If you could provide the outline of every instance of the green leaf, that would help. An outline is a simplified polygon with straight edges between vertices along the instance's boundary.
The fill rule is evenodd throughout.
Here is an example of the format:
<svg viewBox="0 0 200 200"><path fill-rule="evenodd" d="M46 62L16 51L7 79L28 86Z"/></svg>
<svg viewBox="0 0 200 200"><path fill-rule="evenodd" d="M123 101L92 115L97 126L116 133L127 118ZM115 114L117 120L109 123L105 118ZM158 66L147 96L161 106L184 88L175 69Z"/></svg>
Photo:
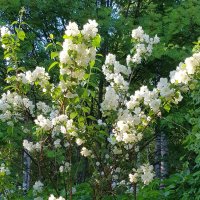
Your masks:
<svg viewBox="0 0 200 200"><path fill-rule="evenodd" d="M59 62L56 61L54 62L49 66L48 71L49 71L59 63Z"/></svg>
<svg viewBox="0 0 200 200"><path fill-rule="evenodd" d="M52 158L56 157L55 156L55 151L51 150L53 151L50 150L48 151L47 152L47 157Z"/></svg>
<svg viewBox="0 0 200 200"><path fill-rule="evenodd" d="M91 116L87 116L87 118L92 120L95 121L96 121L96 118L90 115Z"/></svg>
<svg viewBox="0 0 200 200"><path fill-rule="evenodd" d="M12 89L16 87L12 85L8 86L7 86L3 89L5 90Z"/></svg>
<svg viewBox="0 0 200 200"><path fill-rule="evenodd" d="M21 30L20 29L17 33L18 38L23 41L24 41L25 37L25 32Z"/></svg>
<svg viewBox="0 0 200 200"><path fill-rule="evenodd" d="M50 39L54 39L54 35L52 34L50 34Z"/></svg>
<svg viewBox="0 0 200 200"><path fill-rule="evenodd" d="M165 103L164 108L167 112L169 112L171 108L170 105L171 104L166 104Z"/></svg>
<svg viewBox="0 0 200 200"><path fill-rule="evenodd" d="M74 119L78 114L77 112L74 112L70 114L70 119Z"/></svg>
<svg viewBox="0 0 200 200"><path fill-rule="evenodd" d="M57 45L62 47L62 43L60 42L56 42Z"/></svg>
<svg viewBox="0 0 200 200"><path fill-rule="evenodd" d="M4 51L5 55L4 53L4 59L9 58L13 55L10 53L5 52L7 53L5 53Z"/></svg>
<svg viewBox="0 0 200 200"><path fill-rule="evenodd" d="M101 39L100 35L98 35L93 39L92 44L92 46L95 47L99 47L100 45Z"/></svg>
<svg viewBox="0 0 200 200"><path fill-rule="evenodd" d="M64 35L63 38L64 39L71 39L72 41L73 37L71 36Z"/></svg>
<svg viewBox="0 0 200 200"><path fill-rule="evenodd" d="M26 71L25 67L19 67L18 70L19 71L25 72Z"/></svg>
<svg viewBox="0 0 200 200"><path fill-rule="evenodd" d="M91 68L101 72L101 69L97 67L93 67Z"/></svg>
<svg viewBox="0 0 200 200"><path fill-rule="evenodd" d="M82 107L83 112L88 113L90 112L90 108L88 107Z"/></svg>
<svg viewBox="0 0 200 200"><path fill-rule="evenodd" d="M8 67L7 72L8 73L15 70L13 67Z"/></svg>
<svg viewBox="0 0 200 200"><path fill-rule="evenodd" d="M13 21L11 25L14 26L12 25L18 24L18 21Z"/></svg>
<svg viewBox="0 0 200 200"><path fill-rule="evenodd" d="M84 78L85 80L89 78L90 76L91 75L86 73L84 76Z"/></svg>
<svg viewBox="0 0 200 200"><path fill-rule="evenodd" d="M95 62L95 60L92 60L90 63L90 67L92 68L94 66Z"/></svg>
<svg viewBox="0 0 200 200"><path fill-rule="evenodd" d="M52 59L58 56L59 55L58 52L51 52L51 59Z"/></svg>
<svg viewBox="0 0 200 200"><path fill-rule="evenodd" d="M8 135L12 135L13 133L13 127L12 126L8 126L7 129L7 133Z"/></svg>
<svg viewBox="0 0 200 200"><path fill-rule="evenodd" d="M50 43L44 48L47 49L52 46L53 46L53 43Z"/></svg>
<svg viewBox="0 0 200 200"><path fill-rule="evenodd" d="M85 121L84 117L82 116L78 118L78 122L80 123Z"/></svg>
<svg viewBox="0 0 200 200"><path fill-rule="evenodd" d="M62 76L64 81L66 82L68 77L68 76L69 75L65 74Z"/></svg>
<svg viewBox="0 0 200 200"><path fill-rule="evenodd" d="M96 94L95 91L90 91L92 97L95 98Z"/></svg>

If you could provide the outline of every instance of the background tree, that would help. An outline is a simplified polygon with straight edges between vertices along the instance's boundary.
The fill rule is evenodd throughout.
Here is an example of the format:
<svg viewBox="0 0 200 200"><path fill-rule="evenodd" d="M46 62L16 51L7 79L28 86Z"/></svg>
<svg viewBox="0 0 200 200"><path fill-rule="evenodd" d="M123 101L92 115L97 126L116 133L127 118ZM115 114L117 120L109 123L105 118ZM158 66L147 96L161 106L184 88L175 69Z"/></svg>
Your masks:
<svg viewBox="0 0 200 200"><path fill-rule="evenodd" d="M55 45L57 42L61 42L59 38L65 30L65 26L71 21L76 21L79 25L83 25L89 18L96 19L100 26L100 33L102 36L102 45L98 52L104 56L109 52L116 54L120 61L124 59L130 47L129 38L132 28L140 25L144 27L145 31L153 35L158 34L161 39L161 43L156 49L150 61L144 62L138 67L134 69L134 74L132 82L132 91L139 88L143 84L153 87L156 83L156 76L166 77L171 70L182 60L189 55L193 46L193 42L198 40L200 29L200 13L199 15L200 3L198 0L176 1L160 1L156 0L148 1L144 0L104 1L93 1L89 0L79 1L66 1L60 0L56 1L56 6L54 1L43 1L39 0L35 1L21 1L9 0L5 2L2 0L0 9L1 24L6 25L10 24L14 21L22 21L28 23L21 25L26 34L27 39L22 42L20 50L18 53L19 61L19 65L27 69L33 69L37 66L43 66L48 68L52 62L56 60L52 53L52 57L45 51L44 46L51 42L53 45L48 47L49 51L55 52L59 45ZM190 100L186 100L180 105L179 110L174 109L172 114L166 114L158 123L158 130L165 130L166 137L168 138L169 156L164 159L168 161L169 175L185 169L185 159L180 160L178 159L186 154L185 145L184 141L186 136L192 145L197 136L190 137L190 125L186 120L184 116L187 109L192 107ZM155 149L155 141L153 136L147 142L149 162L156 164L154 155ZM6 61L1 62L0 76L2 84L0 90L6 85L5 80L8 68ZM102 95L104 87L107 84L99 72L98 82L100 90L99 89L98 103L102 102ZM193 150L190 145L191 155L189 153L190 162L198 154L197 149ZM50 73L54 74L53 79L57 80L57 76L56 72L53 68ZM98 66L100 69L104 61L100 56ZM190 169L197 165L192 162ZM161 159L158 155L159 166L161 163ZM19 12L23 6L25 11ZM0 52L1 60L3 60L2 52ZM2 127L2 131L5 131L6 127ZM49 36L53 33L53 39ZM34 90L30 93L34 96ZM17 30L11 29L12 33ZM190 94L187 98L190 99Z"/></svg>

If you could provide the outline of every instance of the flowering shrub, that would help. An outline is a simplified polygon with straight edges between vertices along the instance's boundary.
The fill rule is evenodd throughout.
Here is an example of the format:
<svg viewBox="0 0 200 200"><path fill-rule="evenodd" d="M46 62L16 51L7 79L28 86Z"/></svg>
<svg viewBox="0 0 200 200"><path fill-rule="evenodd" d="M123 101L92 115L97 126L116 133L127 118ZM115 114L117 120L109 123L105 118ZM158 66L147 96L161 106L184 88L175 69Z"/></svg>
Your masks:
<svg viewBox="0 0 200 200"><path fill-rule="evenodd" d="M142 26L132 31L132 41L134 45L130 55L126 59L127 66L120 64L115 55L110 53L106 56L102 71L107 82L103 101L100 106L94 102L98 97L97 79L99 70L95 63L101 38L98 32L98 25L95 20L89 20L80 31L76 22L70 22L66 28L63 44L53 43L49 45L62 50L51 52L51 57L54 61L48 70L57 70L53 67L59 67L58 81L54 81L45 68L37 66L33 71L26 70L17 64L17 52L21 42L27 37L22 29L16 29L16 34L12 34L7 28L1 27L1 41L8 67L7 92L3 93L0 100L0 118L1 122L12 129L12 133L15 134L15 130L19 128L21 135L20 148L32 159L31 167L35 174L32 178L32 190L28 193L29 197L38 200L44 199L55 200L63 200L68 197L72 198L76 191L76 185L78 177L78 167L76 156L78 151L83 157L87 157L89 164L91 184L94 189L94 195L99 198L106 194L114 194L120 192L132 194L136 185L149 184L154 177L153 166L146 162L138 163L138 154L140 150L140 143L157 117L161 117L163 112L168 111L173 104L178 104L182 99L181 93L188 90L188 85L192 84L197 76L200 63L200 52L188 58L170 73L170 78L160 78L155 88L150 90L147 86L143 86L133 94L129 94L134 67L144 61L152 54L153 48L160 40L157 35L152 38L143 31ZM24 180L20 180L20 187L16 189L17 183L13 181L6 190L0 183L0 190L5 198L9 196L14 198L13 193L21 195L28 189ZM0 170L0 176L10 176L9 170L2 162ZM97 114L99 106L102 116L101 120ZM9 162L6 158L3 162Z"/></svg>

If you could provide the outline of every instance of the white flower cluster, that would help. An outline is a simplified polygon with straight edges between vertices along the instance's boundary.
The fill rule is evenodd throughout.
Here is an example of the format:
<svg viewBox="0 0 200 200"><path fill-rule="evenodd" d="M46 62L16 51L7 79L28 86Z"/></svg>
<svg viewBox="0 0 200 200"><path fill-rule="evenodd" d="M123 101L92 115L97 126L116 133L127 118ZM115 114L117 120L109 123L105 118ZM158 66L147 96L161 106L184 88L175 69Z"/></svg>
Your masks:
<svg viewBox="0 0 200 200"><path fill-rule="evenodd" d="M113 154L118 155L122 154L122 149L117 147L118 146L114 146L112 150Z"/></svg>
<svg viewBox="0 0 200 200"><path fill-rule="evenodd" d="M85 71L84 70L79 68L79 70L72 71L72 70L66 67L61 66L60 73L61 75L65 75L66 74L71 77L78 80L78 81L82 80L85 74ZM68 83L71 85L76 84L76 83L72 81L72 83Z"/></svg>
<svg viewBox="0 0 200 200"><path fill-rule="evenodd" d="M104 115L106 114L103 112L108 111L114 110L115 111L116 111L118 107L119 103L119 97L114 88L110 86L108 86L107 88L106 86L106 91L105 95L104 100L101 104L101 110Z"/></svg>
<svg viewBox="0 0 200 200"><path fill-rule="evenodd" d="M86 40L91 39L89 38L94 38L97 34L98 33L98 29L97 27L98 25L96 21L94 20L88 20L88 24L87 22L83 27L83 30L81 32Z"/></svg>
<svg viewBox="0 0 200 200"><path fill-rule="evenodd" d="M80 152L82 156L86 157L91 156L92 152L92 151L87 149L86 147L82 147L81 152Z"/></svg>
<svg viewBox="0 0 200 200"><path fill-rule="evenodd" d="M123 188L126 187L128 189L129 188L127 184L126 186L126 181L125 180L121 180L120 182L113 181L111 186L112 186L113 189L117 187L123 186ZM132 193L133 193L133 192L132 191Z"/></svg>
<svg viewBox="0 0 200 200"><path fill-rule="evenodd" d="M25 84L29 84L33 85L36 81L42 88L46 88L44 87L49 84L49 80L50 78L48 73L46 71L45 73L45 68L41 67L36 67L32 72L30 71L26 71L25 73L21 73L17 74L17 80L19 81L23 81L21 82Z"/></svg>
<svg viewBox="0 0 200 200"><path fill-rule="evenodd" d="M104 100L101 105L101 110L104 116L108 114L105 111L115 110L116 111L119 105L120 101L120 94L122 94L122 91L126 92L129 88L129 82L125 81L124 76L128 76L132 73L130 67L126 67L122 65L117 61L116 60L116 56L112 54L108 54L106 57L105 63L102 68L104 74L106 79L110 84L111 86L106 87L106 91ZM137 43L135 47L135 53L132 57L128 54L127 61L128 66L130 62L138 64L142 63L141 62L143 57L151 55L153 47L153 45L158 43L159 39L156 34L155 38L150 38L149 35L145 34L142 28L143 27L138 27L138 28L132 31L132 37ZM151 101L150 107L156 112L159 108L161 103L160 99L155 99L155 101ZM132 135L127 135L124 137L129 137ZM127 104L133 104L133 102L131 102ZM144 93L146 92L144 91L139 91ZM137 101L136 104L137 106Z"/></svg>
<svg viewBox="0 0 200 200"><path fill-rule="evenodd" d="M78 84L80 82L78 81L72 81L74 80L70 81L66 80L67 81L61 80L60 80L59 84L59 88L60 88L64 95L64 97L69 98L74 98L78 96L77 93L71 92L70 90L70 86L74 86Z"/></svg>
<svg viewBox="0 0 200 200"><path fill-rule="evenodd" d="M68 117L69 116L61 114L63 115L59 115L54 113L58 113L54 111L51 111L55 114L50 115L50 118L47 118L42 115L37 116L37 119L35 120L35 124L39 126L42 130L47 131L52 131L52 137L54 137L60 133L61 133L64 135L68 134L69 135L73 136L77 136L76 129L74 125L73 124L73 120L68 118ZM58 139L54 141L54 145L56 149L57 148L61 147L61 143L60 145L61 140L59 139Z"/></svg>
<svg viewBox="0 0 200 200"><path fill-rule="evenodd" d="M37 111L41 111L42 113L46 115L47 114L51 112L51 107L50 107L45 103L40 101L36 104L37 110Z"/></svg>
<svg viewBox="0 0 200 200"><path fill-rule="evenodd" d="M1 27L0 28L0 33L1 37L3 37L7 34L10 35L11 33L7 27L3 26Z"/></svg>
<svg viewBox="0 0 200 200"><path fill-rule="evenodd" d="M130 68L120 64L117 60L116 62L116 56L112 54L108 54L106 57L105 63L102 67L103 72L107 81L110 82L111 86L113 87L115 86L120 89L125 91L128 89L129 83L126 81L125 80L123 76L128 76L131 74L131 70Z"/></svg>
<svg viewBox="0 0 200 200"><path fill-rule="evenodd" d="M97 122L99 126L106 126L106 123L104 122L100 119L98 119Z"/></svg>
<svg viewBox="0 0 200 200"><path fill-rule="evenodd" d="M106 89L104 100L101 104L101 110L104 116L106 116L108 113L105 111L116 111L118 108L120 101L120 96L118 93L127 91L129 86L129 84L124 78L124 76L128 76L131 74L131 70L130 68L120 64L117 60L116 62L116 56L112 54L108 54L106 57L105 63L102 67L102 69L106 79L110 84Z"/></svg>
<svg viewBox="0 0 200 200"><path fill-rule="evenodd" d="M184 63L180 63L176 70L170 72L170 82L174 84L187 84L191 79L191 75L195 74L195 73L197 69L200 65L200 52L194 54L190 57L185 59L185 61Z"/></svg>
<svg viewBox="0 0 200 200"><path fill-rule="evenodd" d="M8 93L3 93L1 98L0 101L0 120L3 122L7 122L8 125L12 125L14 120L16 122L19 120L23 120L24 118L24 114L30 113L28 114L32 117L35 117L35 112L37 107L37 112L47 115L51 110L51 108L43 102L41 102L41 101L36 104L36 108L35 106L32 101L31 101L26 97L22 97L16 93L17 92L12 93L9 91L6 92ZM42 120L41 118L39 117L40 120Z"/></svg>
<svg viewBox="0 0 200 200"><path fill-rule="evenodd" d="M76 63L77 66L82 67L87 67L91 60L95 60L96 53L96 49L93 47L89 47L85 44L84 43L78 44L72 43L74 42L70 39L65 39L64 43L63 44L63 50L61 51L59 56L60 60L61 63L64 64L72 65ZM67 75L71 74L71 71L69 69L62 69L62 73L69 74ZM76 71L76 74L74 71L73 75L74 77L79 76L83 73L82 70L81 72L77 72L79 73L78 76Z"/></svg>
<svg viewBox="0 0 200 200"><path fill-rule="evenodd" d="M168 99L174 95L175 90L173 88L171 89L170 87L170 83L169 83L167 78L160 78L159 82L157 84L157 89L159 90L160 94L160 96L165 98Z"/></svg>
<svg viewBox="0 0 200 200"><path fill-rule="evenodd" d="M66 28L65 34L68 36L73 36L73 37L77 36L81 33L87 41L88 40L91 38L93 38L97 35L98 31L97 27L98 25L96 21L94 20L88 20L88 24L87 22L83 27L83 30L80 31L77 24L74 22L69 22L68 26Z"/></svg>
<svg viewBox="0 0 200 200"><path fill-rule="evenodd" d="M41 149L41 142L37 142L36 144L33 144L33 142L29 142L28 140L23 140L23 145L24 149L28 150L30 152L34 151L34 150L39 152Z"/></svg>
<svg viewBox="0 0 200 200"><path fill-rule="evenodd" d="M61 146L61 138L60 140L59 138L55 140L54 143L53 143L55 148L60 148Z"/></svg>
<svg viewBox="0 0 200 200"><path fill-rule="evenodd" d="M139 133L137 130L137 126L141 124L141 125L145 125L146 120L147 122L147 117L141 109L141 108L137 106L133 111L129 111L128 109L119 109L118 112L118 116L117 121L113 130L112 129L113 134L112 135L112 140L110 136L108 139L109 140L111 144L115 145L116 142L123 142L126 144L132 143L133 144L139 142L142 138L143 136L140 131ZM114 140L114 144L113 142Z"/></svg>
<svg viewBox="0 0 200 200"><path fill-rule="evenodd" d="M135 126L139 124L141 122L142 114L141 112L137 117L137 115L133 115L133 116L129 114L125 117L127 118L123 118L123 120L119 120L116 125L115 129L113 129L113 132L117 142L121 142L122 141L127 144L128 143L135 143L139 142L142 138L143 136L140 132L138 133Z"/></svg>
<svg viewBox="0 0 200 200"><path fill-rule="evenodd" d="M79 146L85 143L86 142L82 139L78 138L76 140L76 144Z"/></svg>
<svg viewBox="0 0 200 200"><path fill-rule="evenodd" d="M167 78L160 78L159 82L157 84L157 88L155 88L151 91L146 87L148 86L142 86L140 89L140 90L135 91L135 94L130 96L130 100L125 102L127 109L130 110L134 110L134 111L135 114L139 114L139 109L141 108L138 108L141 104L145 105L145 109L147 109L149 106L154 113L158 113L160 108L162 105L162 103L160 97L163 97L165 100L174 102L181 101L181 94L179 94L179 98L175 97L175 90L174 90L172 85L168 82ZM135 109L136 109L137 107L137 111Z"/></svg>
<svg viewBox="0 0 200 200"><path fill-rule="evenodd" d="M24 112L30 112L28 113L32 116L34 116L34 110L35 106L34 106L32 101L31 101L27 98L22 98L21 96L14 92L15 93L11 93L10 91L7 91L7 93L3 93L1 98L0 101L0 112L3 114L0 114L0 120L4 122L8 122L12 120L15 121L22 120L24 116L23 113Z"/></svg>
<svg viewBox="0 0 200 200"><path fill-rule="evenodd" d="M52 194L51 194L48 199L49 200L64 200L66 199L60 196L59 198L57 198Z"/></svg>
<svg viewBox="0 0 200 200"><path fill-rule="evenodd" d="M0 166L0 174L6 175L10 175L10 171L8 167L7 168L3 162Z"/></svg>
<svg viewBox="0 0 200 200"><path fill-rule="evenodd" d="M41 193L43 189L44 184L40 181L36 181L34 185L33 186L33 192L34 194Z"/></svg>
<svg viewBox="0 0 200 200"><path fill-rule="evenodd" d="M191 57L186 59L184 64L182 63L178 66L176 70L170 73L170 81L166 78L160 78L159 82L157 83L157 87L150 91L147 86L143 86L132 95L129 97L129 100L124 99L123 102L120 97L122 93L116 91L116 87L108 86L106 89L105 98L101 105L101 110L104 116L108 115L107 111L113 110L118 112L118 118L115 124L115 126L112 132L112 136L108 138L109 142L114 145L117 142L124 142L125 144L132 143L132 144L136 143L142 139L143 135L137 131L137 127L146 126L152 118L147 115L152 112L156 115L160 114L160 110L165 103L171 104L173 103L178 104L182 100L182 96L178 89L182 89L174 86L174 84L180 83L187 84L191 78L189 77L196 72L197 67L200 66L200 53L196 53ZM103 70L107 80L108 81L112 82L117 75L115 73L116 69L115 68L116 59L115 55L109 54L106 58L105 66L103 66ZM155 44L159 42L159 38L156 36L152 38L145 34L141 27L137 28L139 29L134 30L132 35L134 39L140 42L145 42L151 45ZM139 52L147 53L144 51L136 50ZM122 70L118 70L123 73Z"/></svg>
<svg viewBox="0 0 200 200"><path fill-rule="evenodd" d="M95 20L89 20L89 22L83 26L83 30L79 31L78 26L77 24L73 22L73 23L70 22L68 26L66 28L65 34L68 36L72 36L74 37L69 37L64 41L63 45L63 49L60 53L59 58L60 56L60 61L62 64L66 64L71 66L75 64L80 67L87 67L91 60L95 60L96 52L96 48L91 46L91 45L88 46L88 40L92 39L92 38L96 37L98 31L97 27L98 25ZM73 40L75 36L79 35L81 33L82 35L87 41L86 43L82 42L83 43L77 43L77 42ZM65 71L66 74L71 74L71 70L67 69L62 69L62 74ZM84 72L80 71L82 72L78 72L78 75L74 72L73 76L79 76Z"/></svg>
<svg viewBox="0 0 200 200"><path fill-rule="evenodd" d="M182 96L181 96L180 92L175 92L175 89L173 89L171 84L168 82L167 78L160 78L160 80L157 84L157 88L154 88L151 92L146 86L142 86L140 89L135 91L134 95L130 95L130 100L125 100L124 103L126 107L125 109L118 109L118 118L114 129L113 130L114 135L117 141L119 142L123 141L125 143L136 143L142 139L142 134L137 132L137 126L141 125L146 126L151 119L146 113L150 112L150 110L157 114L159 113L162 106L162 101L164 102L169 101L167 102L177 103L182 100Z"/></svg>
<svg viewBox="0 0 200 200"><path fill-rule="evenodd" d="M78 85L81 80L83 80L85 73L85 68L93 61L94 63L96 56L96 51L97 51L94 43L93 42L93 38L94 40L97 35L98 30L97 27L98 25L95 20L89 20L89 22L83 26L83 30L78 30L78 25L74 22L70 22L65 31L66 36L62 46L63 48L59 55L59 59L61 64L60 67L60 74L66 78L61 79L59 83L59 87L61 88L62 92L66 93L67 92L68 93L63 95L68 98L73 98L77 96L78 95L73 92L68 88Z"/></svg>
<svg viewBox="0 0 200 200"><path fill-rule="evenodd" d="M148 185L153 179L154 175L153 170L153 166L148 164L147 164L140 166L137 170L133 169L134 173L135 174L129 174L129 181L132 183L137 183L140 177L141 179L141 181L146 185Z"/></svg>
<svg viewBox="0 0 200 200"><path fill-rule="evenodd" d="M133 56L129 55L127 57L127 64L129 65L131 62L136 64L140 64L142 62L142 58L146 58L144 57L152 55L153 45L159 43L160 41L159 37L156 34L154 38L150 38L150 36L144 33L144 31L140 25L138 28L133 30L132 33L132 38L138 43L135 46L135 54Z"/></svg>
<svg viewBox="0 0 200 200"><path fill-rule="evenodd" d="M111 172L113 179L113 180L117 180L118 179L118 175L120 175L121 169L120 167L115 168L115 169L111 167L112 168Z"/></svg>
<svg viewBox="0 0 200 200"><path fill-rule="evenodd" d="M78 30L78 25L74 22L69 22L68 26L66 26L66 29L65 34L68 36L73 36L74 37L79 35L80 33L79 28Z"/></svg>
<svg viewBox="0 0 200 200"><path fill-rule="evenodd" d="M114 134L110 134L108 138L107 137L107 141L112 145L115 145L116 143L116 138Z"/></svg>
<svg viewBox="0 0 200 200"><path fill-rule="evenodd" d="M42 115L40 115L36 117L38 118L35 120L35 124L42 128L43 130L48 131L53 128L51 120L46 118Z"/></svg>
<svg viewBox="0 0 200 200"><path fill-rule="evenodd" d="M60 173L67 172L69 172L71 169L71 164L69 162L65 162L63 166L62 164L59 168Z"/></svg>

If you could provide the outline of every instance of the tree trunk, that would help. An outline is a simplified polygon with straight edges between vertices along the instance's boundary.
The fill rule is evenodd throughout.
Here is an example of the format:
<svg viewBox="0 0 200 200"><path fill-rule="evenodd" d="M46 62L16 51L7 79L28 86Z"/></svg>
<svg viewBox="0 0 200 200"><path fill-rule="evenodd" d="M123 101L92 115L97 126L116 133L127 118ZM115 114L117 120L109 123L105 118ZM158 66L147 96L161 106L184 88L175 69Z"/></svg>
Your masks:
<svg viewBox="0 0 200 200"><path fill-rule="evenodd" d="M24 150L23 157L24 166L23 175L23 189L25 193L29 190L30 186L30 170L31 160L27 152L25 151L27 150Z"/></svg>
<svg viewBox="0 0 200 200"><path fill-rule="evenodd" d="M168 145L166 133L162 130L159 130L157 127L156 129L156 137L155 154L155 168L156 178L158 178L162 180L166 178L167 178L168 174L168 164L167 160L168 152ZM161 190L164 186L162 183L160 186Z"/></svg>
<svg viewBox="0 0 200 200"><path fill-rule="evenodd" d="M156 178L161 178L161 167L160 163L161 153L161 136L160 132L156 126L155 131L156 136L155 140L156 144L155 145L155 169Z"/></svg>

